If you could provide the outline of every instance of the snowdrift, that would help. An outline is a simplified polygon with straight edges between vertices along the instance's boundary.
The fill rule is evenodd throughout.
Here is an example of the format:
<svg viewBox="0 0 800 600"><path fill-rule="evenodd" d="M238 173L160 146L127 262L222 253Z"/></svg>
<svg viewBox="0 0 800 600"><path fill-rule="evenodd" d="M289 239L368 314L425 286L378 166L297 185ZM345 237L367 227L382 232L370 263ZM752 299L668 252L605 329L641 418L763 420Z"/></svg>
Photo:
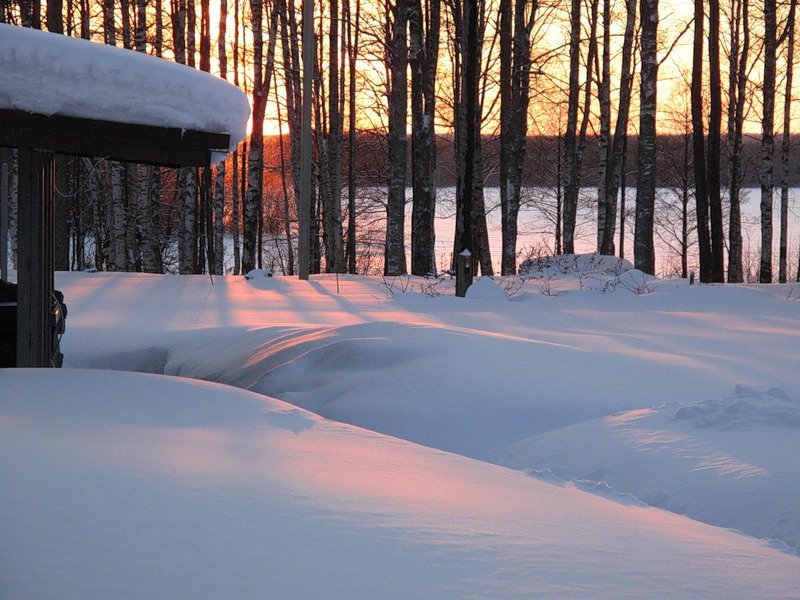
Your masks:
<svg viewBox="0 0 800 600"><path fill-rule="evenodd" d="M3 541L0 584L1 597L119 598L318 597L341 598L475 597L790 597L800 586L798 560L763 543L656 509L625 506L573 489L549 485L513 471L415 445L323 419L279 401L224 386L161 376L78 370L4 370L0 372L0 516L0 537Z"/></svg>

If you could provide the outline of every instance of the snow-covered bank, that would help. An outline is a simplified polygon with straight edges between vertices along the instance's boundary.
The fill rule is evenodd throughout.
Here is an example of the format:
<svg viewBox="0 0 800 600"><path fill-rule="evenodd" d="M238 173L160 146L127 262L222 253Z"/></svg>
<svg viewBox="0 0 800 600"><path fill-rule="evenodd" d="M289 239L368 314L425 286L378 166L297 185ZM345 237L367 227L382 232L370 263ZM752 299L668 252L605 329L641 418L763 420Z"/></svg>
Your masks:
<svg viewBox="0 0 800 600"><path fill-rule="evenodd" d="M504 283L514 297L506 301L485 281L478 295L462 300L447 295L451 281L320 276L307 283L280 277L254 279L159 276L97 273L57 275L57 287L65 292L70 311L64 346L67 366L166 373L233 384L307 408L317 414L441 449L537 472L540 481L515 473L525 484L563 490L560 509L546 514L512 510L510 520L478 527L471 521L396 517L414 500L419 476L427 489L438 489L437 477L417 474L418 464L395 454L385 460L349 436L344 445L363 460L362 472L372 463L398 476L391 482L371 469L362 477L388 486L364 513L436 532L447 531L447 539L479 541L486 530L498 532L475 556L473 545L451 557L452 546L435 539L433 555L448 558L432 579L462 582L465 571L492 582L485 595L502 597L543 584L541 595L580 595L585 591L556 564L534 562L544 575L525 575L522 567L538 534L530 524L569 523L583 510L576 487L611 499L626 516L645 510L649 520L662 521L643 502L665 507L700 520L786 542L769 542L783 551L775 565L784 580L800 567L792 551L800 522L800 484L794 459L800 452L790 410L800 394L800 303L792 286L689 286L683 281L648 281L648 293L636 294L637 273L631 273L631 289L602 277L559 276ZM675 586L666 596L730 596L727 582L688 592L682 576L671 570L656 585ZM227 460L213 459L218 477L238 476L237 433L224 436ZM390 539L422 539L346 510L343 522L393 532ZM567 571L581 572L587 558L574 545L558 551ZM349 481L340 471L355 469L350 457L329 468L318 455L314 472ZM480 509L483 495L516 497L491 471L479 476L498 491L473 496ZM350 557L357 564L363 551L379 562L396 551L388 541L380 550L361 544ZM491 577L488 555L503 556L505 594ZM747 398L729 397L737 383L756 390L783 389ZM720 547L723 563L741 561L746 574L753 560ZM280 502L306 510L308 498L295 490ZM467 587L450 583L428 595L463 595ZM314 510L343 511L325 492L313 492L324 499ZM172 461L176 443L159 442L152 447ZM299 433L297 442L314 444L310 432L322 430L316 425ZM327 526L318 539L334 539L345 530ZM216 401L238 403L239 392L229 390ZM781 596L776 590L754 594L745 586L740 596ZM145 472L142 486L156 486L156 472ZM189 454L221 439L214 432ZM582 520L583 535L593 536L596 525ZM129 410L144 415L157 411L149 404ZM342 568L342 580L368 581ZM333 430L354 430L313 417ZM86 379L78 386L102 399ZM614 578L626 571L604 564ZM250 438L243 436L240 444L249 453ZM506 554L485 549L500 544ZM649 537L647 543L661 548L661 541ZM633 539L625 547L646 548ZM100 484L87 478L89 491ZM400 554L417 557L417 548ZM789 425L774 425L780 415ZM637 427L653 434L634 435ZM235 489L253 490L237 481ZM364 505L351 497L345 504ZM235 523L252 523L246 515Z"/></svg>
<svg viewBox="0 0 800 600"><path fill-rule="evenodd" d="M550 485L512 471L331 422L272 399L222 386L159 376L65 369L60 371L0 370L0 478L7 483L0 487L0 596L5 598L278 597L390 598L623 597L792 598L800 585L800 561L765 544L656 509L624 506L577 490Z"/></svg>
<svg viewBox="0 0 800 600"><path fill-rule="evenodd" d="M494 462L540 475L552 473L558 477L574 481L584 489L623 490L649 505L661 507L711 524L738 529L757 537L777 540L796 552L800 551L800 401L775 388L763 392L739 386L731 397L696 403L672 403L652 409L635 410L567 427L535 436L511 446L494 456Z"/></svg>

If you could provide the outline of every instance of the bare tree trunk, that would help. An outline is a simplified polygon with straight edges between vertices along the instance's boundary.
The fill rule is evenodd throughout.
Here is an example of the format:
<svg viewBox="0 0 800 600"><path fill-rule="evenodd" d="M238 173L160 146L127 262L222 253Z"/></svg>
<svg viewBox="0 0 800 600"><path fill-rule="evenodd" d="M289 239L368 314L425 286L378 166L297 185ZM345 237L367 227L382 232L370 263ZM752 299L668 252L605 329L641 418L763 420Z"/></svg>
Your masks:
<svg viewBox="0 0 800 600"><path fill-rule="evenodd" d="M531 61L531 35L537 16L539 5L538 0L531 2L530 13L526 15L527 2L521 1L503 0L500 5L500 43L501 81L509 82L501 86L501 101L500 162L499 166L500 184L502 245L501 256L501 274L508 275L516 273L516 252L518 229L518 219L522 182L522 172L526 151Z"/></svg>
<svg viewBox="0 0 800 600"><path fill-rule="evenodd" d="M571 21L570 56L570 82L567 135L565 139L565 181L563 231L564 252L572 255L575 251L574 243L579 193L581 185L581 171L592 98L593 64L597 50L596 34L598 19L598 0L591 0L589 43L586 66L586 80L584 92L583 111L580 130L577 130L578 101L580 88L578 78L580 55L580 45L581 13L579 0L573 0Z"/></svg>
<svg viewBox="0 0 800 600"><path fill-rule="evenodd" d="M260 0L251 0L251 8L254 42L253 81L253 101L252 124L248 165L247 190L244 202L244 216L243 229L244 245L242 257L242 271L246 273L255 268L257 263L257 238L259 223L259 217L262 207L263 151L263 125L269 86L272 76L276 40L278 3L273 2L268 24L268 44L266 64L263 64L262 8Z"/></svg>
<svg viewBox="0 0 800 600"><path fill-rule="evenodd" d="M159 212L160 208L160 168L143 165L139 167L139 175L137 199L138 211L141 217L139 225L139 234L141 238L141 264L143 272L158 273L163 272L163 262L161 253ZM136 0L136 22L135 39L136 51L146 54L147 30L147 0ZM161 53L161 41L157 40L156 45L157 53Z"/></svg>
<svg viewBox="0 0 800 600"><path fill-rule="evenodd" d="M791 147L791 112L794 57L796 0L791 0L789 15L787 19L786 32L787 55L786 60L786 73L783 124L783 133L781 151L781 196L780 213L781 217L780 228L779 273L778 279L779 283L786 283L788 275L787 270L788 248L788 215L789 193L789 181L790 171L789 162Z"/></svg>
<svg viewBox="0 0 800 600"><path fill-rule="evenodd" d="M301 173L300 166L302 95L300 68L301 61L298 36L289 34L299 30L299 26L296 20L296 12L293 0L277 0L281 7L281 44L284 74L284 84L286 95L287 120L289 128L291 170L294 193L296 214L300 214L299 204L301 197ZM298 238L298 249L303 245ZM308 247L311 248L311 240L308 240ZM309 208L309 215L313 212ZM309 265L311 260L309 255Z"/></svg>
<svg viewBox="0 0 800 600"><path fill-rule="evenodd" d="M147 0L135 0L136 10L135 45L135 49L140 52L146 52L147 32Z"/></svg>
<svg viewBox="0 0 800 600"><path fill-rule="evenodd" d="M212 271L218 275L224 274L224 221L225 201L226 159L217 163L216 170L214 200L214 222L213 235L215 264ZM218 55L220 78L227 80L227 51L226 42L228 9L227 0L220 0L220 12L218 28Z"/></svg>
<svg viewBox="0 0 800 600"><path fill-rule="evenodd" d="M774 109L775 101L777 28L776 17L776 0L764 0L765 31L764 36L764 72L763 95L762 132L761 198L761 248L759 282L764 283L772 283L773 194L774 190L773 173L774 139Z"/></svg>
<svg viewBox="0 0 800 600"><path fill-rule="evenodd" d="M288 188L287 181L285 156L284 147L284 136L282 126L283 121L282 118L280 105L276 84L276 103L278 114L280 164L281 170L281 175L282 191L284 206L284 233L286 238L287 248L287 260L288 264L287 275L294 275L294 252L292 240L291 219Z"/></svg>
<svg viewBox="0 0 800 600"><path fill-rule="evenodd" d="M603 38L602 71L599 75L598 94L600 109L600 133L598 158L597 189L597 251L601 254L608 208L608 179L610 175L610 165L609 146L611 130L611 0L603 0Z"/></svg>
<svg viewBox="0 0 800 600"><path fill-rule="evenodd" d="M478 87L480 58L478 0L465 0L462 5L460 39L461 68L460 73L460 90L457 138L457 165L458 173L457 196L456 237L454 257L474 251L475 247L474 217L476 182L479 173L476 157L477 146L480 140Z"/></svg>
<svg viewBox="0 0 800 600"><path fill-rule="evenodd" d="M476 30L475 41L476 45L473 51L477 56L476 71L476 90L475 115L473 145L474 164L473 183L473 202L471 210L472 220L472 241L469 247L472 252L472 260L473 274L477 275L479 267L481 275L489 276L493 275L493 267L489 242L484 193L483 142L482 130L484 105L489 84L488 77L489 66L484 64L482 59L486 29L485 0L477 0L475 10Z"/></svg>
<svg viewBox="0 0 800 600"><path fill-rule="evenodd" d="M126 249L125 244L126 238L123 169L119 163L113 162L110 165L111 187L111 204L109 214L109 224L108 231L110 238L108 259L107 260L108 270L115 271L125 271Z"/></svg>
<svg viewBox="0 0 800 600"><path fill-rule="evenodd" d="M565 190L562 239L563 251L568 254L574 253L574 233L577 205L579 170L577 163L577 133L580 90L579 72L580 74L581 23L582 15L581 0L571 0L569 56L569 66L567 124L564 140L564 164Z"/></svg>
<svg viewBox="0 0 800 600"><path fill-rule="evenodd" d="M721 93L720 52L719 44L720 32L720 17L719 0L709 0L709 64L710 110L708 141L707 180L708 186L711 232L711 275L714 282L724 282L724 240L720 175L722 102Z"/></svg>
<svg viewBox="0 0 800 600"><path fill-rule="evenodd" d="M346 255L349 273L355 274L357 266L356 259L356 192L355 173L356 165L355 161L356 143L356 61L358 53L359 44L361 1L356 0L356 9L354 23L350 16L350 0L345 0L348 12L348 21L347 25L348 39L347 45L349 86L348 117L349 121L348 132L348 221Z"/></svg>
<svg viewBox="0 0 800 600"><path fill-rule="evenodd" d="M435 231L434 226L436 199L435 90L440 38L441 0L426 1L424 12L421 0L411 0L409 25L410 35L410 59L412 79L412 164L413 198L411 247L412 274L425 275L436 272L435 255Z"/></svg>
<svg viewBox="0 0 800 600"><path fill-rule="evenodd" d="M390 74L389 97L389 129L388 133L389 165L385 259L385 275L401 275L407 272L404 240L405 198L405 185L407 166L407 62L408 50L407 37L408 15L408 0L396 0L393 11L393 23L391 27L391 37L387 50L387 57Z"/></svg>
<svg viewBox="0 0 800 600"><path fill-rule="evenodd" d="M232 156L231 175L232 183L231 206L231 225L233 241L233 275L241 275L240 229L239 208L240 204L239 163L239 147L233 150ZM234 28L233 51L233 81L235 86L239 87L239 0L234 0ZM242 173L245 169L244 165L246 152L242 149ZM241 185L244 186L244 180Z"/></svg>
<svg viewBox="0 0 800 600"><path fill-rule="evenodd" d="M730 44L728 128L729 162L729 200L730 204L729 233L728 282L734 283L743 281L742 257L742 240L740 198L742 179L742 146L747 77L747 66L750 44L749 17L749 0L734 0L733 10L734 22L730 32L731 39Z"/></svg>
<svg viewBox="0 0 800 600"><path fill-rule="evenodd" d="M626 0L626 24L622 52L619 107L616 122L609 163L608 187L605 194L605 213L603 238L600 248L601 254L613 256L615 252L614 243L617 212L617 198L624 175L625 163L625 157L627 150L627 133L633 81L632 63L635 27L637 8L637 0ZM621 200L621 211L624 212L624 189ZM620 232L620 239L624 241L624 233Z"/></svg>
<svg viewBox="0 0 800 600"><path fill-rule="evenodd" d="M196 63L196 4L196 0L184 0L186 3L186 24L186 64L195 69Z"/></svg>
<svg viewBox="0 0 800 600"><path fill-rule="evenodd" d="M693 64L691 88L691 105L693 136L693 146L697 227L698 235L700 280L707 283L712 281L712 255L709 225L709 207L707 179L704 114L702 91L703 87L704 0L694 0L694 13Z"/></svg>
<svg viewBox="0 0 800 600"><path fill-rule="evenodd" d="M324 217L324 227L326 234L326 271L339 273L345 271L343 235L342 229L341 196L343 124L340 101L339 36L339 0L329 0L330 16L329 34L328 105L329 120L328 143L328 173L329 193L323 205Z"/></svg>
<svg viewBox="0 0 800 600"><path fill-rule="evenodd" d="M47 0L46 6L47 16L47 30L54 33L63 34L64 32L63 15L63 0Z"/></svg>
<svg viewBox="0 0 800 600"><path fill-rule="evenodd" d="M120 10L122 30L122 35L123 47L126 49L132 49L133 45L133 38L131 29L130 8L130 0L120 0Z"/></svg>
<svg viewBox="0 0 800 600"><path fill-rule="evenodd" d="M658 0L641 0L641 70L640 93L640 137L637 184L636 216L634 238L634 261L636 268L647 273L655 274L654 229L654 214L656 183L656 118L658 66L657 55Z"/></svg>
<svg viewBox="0 0 800 600"><path fill-rule="evenodd" d="M490 249L486 216L483 179L483 146L480 134L480 125L482 109L479 102L476 112L476 117L479 121L475 127L475 138L474 151L475 171L472 215L473 221L472 230L473 234L472 247L474 275L477 275L478 266L480 269L480 274L484 276L490 276L494 274Z"/></svg>

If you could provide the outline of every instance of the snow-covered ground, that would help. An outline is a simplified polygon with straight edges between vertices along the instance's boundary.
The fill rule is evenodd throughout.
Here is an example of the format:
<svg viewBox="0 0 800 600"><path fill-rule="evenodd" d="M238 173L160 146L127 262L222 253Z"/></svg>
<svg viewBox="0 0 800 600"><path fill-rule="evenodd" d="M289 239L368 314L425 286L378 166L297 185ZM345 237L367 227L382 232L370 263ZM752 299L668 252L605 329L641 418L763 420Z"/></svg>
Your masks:
<svg viewBox="0 0 800 600"><path fill-rule="evenodd" d="M0 372L0 478L16 483L0 490L0 596L153 596L204 596L345 597L798 597L800 509L800 301L800 286L694 286L580 264L578 277L539 270L536 278L502 284L513 296L505 300L492 281L480 280L466 299L453 298L451 282L320 276L307 283L280 277L252 279L104 274L58 274L57 287L65 292L70 314L63 343L66 367L113 369L159 374L143 375L80 370ZM162 374L203 379L229 386L166 377Z"/></svg>

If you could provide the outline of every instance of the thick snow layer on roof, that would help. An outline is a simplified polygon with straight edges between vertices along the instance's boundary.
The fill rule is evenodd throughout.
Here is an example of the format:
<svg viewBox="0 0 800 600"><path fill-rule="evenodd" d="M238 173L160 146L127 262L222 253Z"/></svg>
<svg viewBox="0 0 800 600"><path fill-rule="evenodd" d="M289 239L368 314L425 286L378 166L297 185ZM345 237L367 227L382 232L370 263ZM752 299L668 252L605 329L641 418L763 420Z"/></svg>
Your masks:
<svg viewBox="0 0 800 600"><path fill-rule="evenodd" d="M0 108L21 110L32 113L88 118L135 124L187 129L231 135L231 148L244 137L250 110L247 98L241 90L219 78L195 69L145 54L75 38L7 25L0 24Z"/></svg>

